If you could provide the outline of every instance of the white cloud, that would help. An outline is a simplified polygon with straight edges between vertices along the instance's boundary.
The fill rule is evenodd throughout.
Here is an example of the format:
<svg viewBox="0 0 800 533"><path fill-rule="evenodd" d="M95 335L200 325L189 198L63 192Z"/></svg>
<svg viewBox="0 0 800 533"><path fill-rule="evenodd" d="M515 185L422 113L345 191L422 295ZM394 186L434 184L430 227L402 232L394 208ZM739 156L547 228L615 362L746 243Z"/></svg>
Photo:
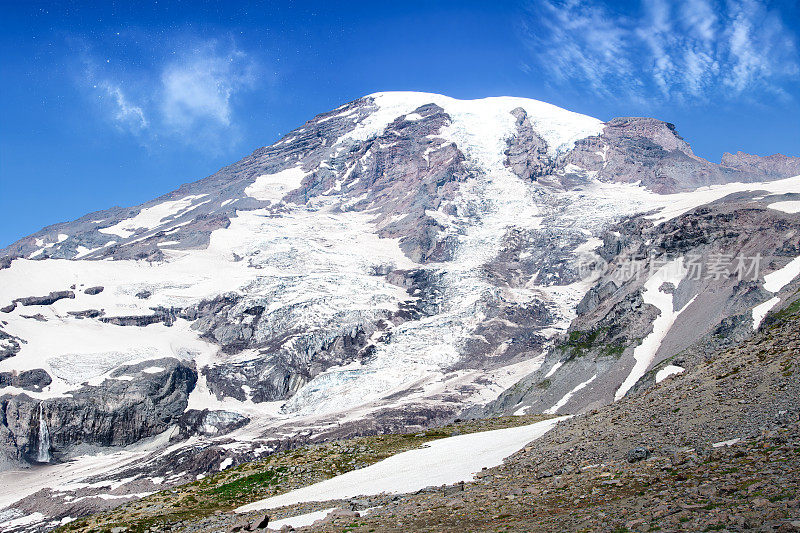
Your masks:
<svg viewBox="0 0 800 533"><path fill-rule="evenodd" d="M210 122L218 126L228 127L232 125L232 116L231 101L232 96L242 89L252 86L254 79L251 64L243 52L233 51L226 53L218 53L214 46L205 46L185 57L166 66L161 74L162 94L160 108L166 125L182 129L195 126L202 122Z"/></svg>
<svg viewBox="0 0 800 533"><path fill-rule="evenodd" d="M704 43L711 43L716 36L718 19L713 7L707 0L689 0L684 2L681 6L680 12L683 19L683 24L687 27L689 36L699 40Z"/></svg>
<svg viewBox="0 0 800 533"><path fill-rule="evenodd" d="M112 114L114 120L120 125L129 128L134 132L137 132L147 128L149 124L144 114L142 107L130 103L120 87L105 81L100 83L100 88L105 91L106 95L112 98L114 104Z"/></svg>
<svg viewBox="0 0 800 533"><path fill-rule="evenodd" d="M677 100L738 97L756 90L784 94L781 84L788 78L795 79L800 72L795 31L784 24L779 13L762 2L754 0L677 0L640 0L639 12L623 16L613 10L614 4L579 0L543 0L531 4L523 36L540 68L558 82L588 87L596 94L650 100L658 98Z"/></svg>
<svg viewBox="0 0 800 533"><path fill-rule="evenodd" d="M169 60L135 71L126 71L105 60L94 60L89 52L84 52L85 78L89 83L93 92L100 100L100 109L110 121L147 144L156 140L170 139L214 151L230 146L238 137L239 125L236 120L235 103L238 94L255 86L257 65L248 55L232 46L224 47L213 41L206 41L186 50L173 53Z"/></svg>
<svg viewBox="0 0 800 533"><path fill-rule="evenodd" d="M729 45L728 53L731 67L724 80L727 85L738 92L744 91L751 86L769 78L784 75L798 75L797 51L793 35L789 34L777 13L752 0L736 2L729 2L730 24L726 34Z"/></svg>
<svg viewBox="0 0 800 533"><path fill-rule="evenodd" d="M551 66L550 72L562 82L578 78L589 82L596 91L610 93L614 90L607 87L606 80L613 79L626 86L631 81L624 75L631 67L629 60L624 53L626 33L612 14L600 6L594 6L580 0L570 0L559 4L548 2L537 3L530 10L531 18L537 21L544 19L549 22L540 28L534 28L532 23L527 31L530 38L529 45L535 54L546 57Z"/></svg>

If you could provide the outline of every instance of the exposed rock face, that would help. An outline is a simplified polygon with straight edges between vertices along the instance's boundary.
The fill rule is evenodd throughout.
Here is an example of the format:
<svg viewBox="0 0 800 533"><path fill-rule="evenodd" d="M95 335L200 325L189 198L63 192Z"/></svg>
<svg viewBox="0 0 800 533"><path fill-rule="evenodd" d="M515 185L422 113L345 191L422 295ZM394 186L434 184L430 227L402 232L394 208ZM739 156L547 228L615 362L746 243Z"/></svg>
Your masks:
<svg viewBox="0 0 800 533"><path fill-rule="evenodd" d="M105 316L98 318L101 322L123 326L144 327L151 324L164 323L167 327L173 324L178 311L170 309L162 309L156 308L154 313L149 315L116 316L112 317Z"/></svg>
<svg viewBox="0 0 800 533"><path fill-rule="evenodd" d="M77 318L97 318L101 317L106 313L102 310L88 309L87 310L75 311L67 311L68 314Z"/></svg>
<svg viewBox="0 0 800 533"><path fill-rule="evenodd" d="M614 182L639 183L658 193L669 193L690 190L703 186L732 182L749 182L790 177L800 173L800 159L777 155L765 158L739 152L735 155L724 154L721 165L713 164L695 155L686 141L678 134L674 125L651 118L627 117L608 121L601 135L577 141L575 149L563 157L563 163L575 165L580 170L596 173L597 179Z"/></svg>
<svg viewBox="0 0 800 533"><path fill-rule="evenodd" d="M75 295L73 291L65 290L67 291L55 291L46 296L32 296L15 299L13 303L17 303L22 306L30 306L51 305L57 301L64 298L69 298L74 299Z"/></svg>
<svg viewBox="0 0 800 533"><path fill-rule="evenodd" d="M59 452L77 444L95 444L103 446L117 446L130 444L144 438L163 432L178 421L186 409L188 396L195 386L197 375L193 367L174 359L162 359L119 368L99 386L83 386L68 397L40 401L24 395L0 397L0 431L3 441L12 445L3 452L35 460L39 441L39 423L40 403L49 429L49 437L54 457L59 458ZM161 365L162 371L155 373L145 373L141 371L153 365ZM115 377L135 374L136 380L120 380Z"/></svg>
<svg viewBox="0 0 800 533"><path fill-rule="evenodd" d="M506 163L516 175L524 179L534 179L552 173L555 168L555 164L549 156L547 144L534 130L528 119L526 111L522 108L515 108L512 113L516 119L517 134L509 141L509 145L505 153L507 157Z"/></svg>
<svg viewBox="0 0 800 533"><path fill-rule="evenodd" d="M400 247L407 256L417 262L449 260L452 250L447 241L438 237L445 229L427 213L438 210L448 204L458 190L458 183L467 179L468 173L464 165L464 157L457 146L437 136L452 120L439 105L428 104L396 119L377 137L359 145L354 144L344 158L334 157L330 166L314 173L302 187L288 195L289 201L302 202L336 188L337 179L344 188L341 196L347 201L347 209L378 212L376 222L381 238L400 238ZM338 180L342 173L348 176L345 181ZM362 164L351 164L355 160Z"/></svg>
<svg viewBox="0 0 800 533"><path fill-rule="evenodd" d="M721 163L722 166L729 167L753 175L766 177L796 175L800 174L800 157L791 157L780 154L776 154L764 157L745 153L738 150L735 154L727 153L722 154Z"/></svg>
<svg viewBox="0 0 800 533"><path fill-rule="evenodd" d="M187 438L193 435L215 436L227 433L244 426L248 423L250 419L238 413L226 411L211 411L207 409L201 410L190 409L183 413L177 423L179 430L179 438Z"/></svg>
<svg viewBox="0 0 800 533"><path fill-rule="evenodd" d="M24 371L18 374L7 372L0 373L0 387L4 387L11 386L38 392L48 385L52 382L50 375L43 369L34 369L32 370Z"/></svg>

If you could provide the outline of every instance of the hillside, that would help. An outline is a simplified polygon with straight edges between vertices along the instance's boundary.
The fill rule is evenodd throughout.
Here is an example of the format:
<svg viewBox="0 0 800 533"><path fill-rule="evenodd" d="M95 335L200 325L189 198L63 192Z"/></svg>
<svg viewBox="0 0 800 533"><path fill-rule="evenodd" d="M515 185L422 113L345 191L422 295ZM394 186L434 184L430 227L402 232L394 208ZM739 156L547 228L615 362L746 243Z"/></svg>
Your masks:
<svg viewBox="0 0 800 533"><path fill-rule="evenodd" d="M466 419L590 413L703 367L707 355L748 342L770 311L783 308L800 287L800 158L727 154L718 165L697 156L673 124L647 117L624 117L603 121L530 99L507 97L461 100L429 93L388 92L369 95L312 118L279 140L204 178L138 206L110 208L42 229L0 251L0 509L2 521L24 520L29 530L43 529L286 451L356 437L422 432Z"/></svg>
<svg viewBox="0 0 800 533"><path fill-rule="evenodd" d="M473 482L428 488L408 494L361 496L340 500L285 506L266 511L273 525L313 523L307 531L712 531L721 530L794 531L800 528L800 392L798 383L800 339L800 294L791 305L770 317L761 332L739 347L710 354L696 367L616 403L564 421L495 468L480 471ZM477 420L417 435L390 435L344 441L312 449L303 449L260 463L250 464L170 492L158 494L106 514L66 526L63 531L98 531L112 527L127 527L126 531L144 531L151 528L187 531L229 531L264 519L262 511L238 515L225 511L265 494L300 493L296 488L330 476L329 457L361 469L383 455L430 444L430 439L458 433L533 422L529 416L515 419Z"/></svg>

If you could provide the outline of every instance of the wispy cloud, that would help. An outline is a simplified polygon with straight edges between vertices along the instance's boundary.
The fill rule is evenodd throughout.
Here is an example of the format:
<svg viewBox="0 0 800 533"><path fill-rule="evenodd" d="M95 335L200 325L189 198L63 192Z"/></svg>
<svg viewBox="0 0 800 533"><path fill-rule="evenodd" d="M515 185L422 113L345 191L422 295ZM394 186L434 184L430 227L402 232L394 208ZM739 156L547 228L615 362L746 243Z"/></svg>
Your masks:
<svg viewBox="0 0 800 533"><path fill-rule="evenodd" d="M104 81L99 84L99 88L111 99L112 103L110 107L110 112L113 118L119 125L129 129L135 133L139 132L149 127L149 123L141 106L130 103L120 86Z"/></svg>
<svg viewBox="0 0 800 533"><path fill-rule="evenodd" d="M614 15L602 6L572 0L561 4L547 2L537 3L526 21L524 30L530 47L557 80L561 82L577 79L585 80L599 92L610 95L613 91L612 84L630 85L634 83L627 74L631 68L630 59L624 51L627 34L624 19L619 15ZM559 53L547 53L555 48Z"/></svg>
<svg viewBox="0 0 800 533"><path fill-rule="evenodd" d="M161 74L162 96L160 107L166 124L179 128L193 127L207 120L219 126L227 127L231 126L232 118L231 99L240 90L251 87L255 80L253 64L243 52L235 50L220 54L214 45L205 45L182 58L167 65Z"/></svg>
<svg viewBox="0 0 800 533"><path fill-rule="evenodd" d="M99 59L88 52L84 52L85 78L91 91L101 101L100 110L111 123L135 136L144 144L169 139L215 151L226 148L237 137L239 129L235 111L235 100L240 93L255 87L257 81L258 65L250 56L232 45L222 46L218 41L204 41L180 51L172 51L168 57L132 72L119 68L109 61Z"/></svg>
<svg viewBox="0 0 800 533"><path fill-rule="evenodd" d="M754 92L767 92L786 96L782 85L788 80L796 80L800 73L796 31L783 22L779 11L758 0L723 1L719 0L641 0L638 6L624 14L614 11L614 3L583 0L541 0L529 5L522 34L539 70L552 78L555 84L588 90L601 96L643 100L666 99L679 101L745 97Z"/></svg>

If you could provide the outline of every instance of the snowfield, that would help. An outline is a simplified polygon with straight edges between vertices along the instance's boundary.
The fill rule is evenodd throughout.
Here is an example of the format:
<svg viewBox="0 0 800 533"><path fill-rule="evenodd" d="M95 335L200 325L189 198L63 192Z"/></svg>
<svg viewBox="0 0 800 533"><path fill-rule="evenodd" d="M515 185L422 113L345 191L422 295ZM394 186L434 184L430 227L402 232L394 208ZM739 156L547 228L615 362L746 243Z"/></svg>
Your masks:
<svg viewBox="0 0 800 533"><path fill-rule="evenodd" d="M280 201L287 193L300 187L303 179L307 174L299 167L293 167L274 174L266 174L257 177L254 183L249 186L245 189L245 194L256 199L274 202Z"/></svg>
<svg viewBox="0 0 800 533"><path fill-rule="evenodd" d="M166 218L171 218L179 216L193 209L199 207L200 203L196 203L195 200L200 200L208 195L191 195L177 200L167 201L141 210L136 216L123 220L118 223L108 227L98 229L102 233L127 238L134 234L140 229L144 229L148 230L160 226Z"/></svg>
<svg viewBox="0 0 800 533"><path fill-rule="evenodd" d="M273 508L307 502L346 499L358 496L386 493L395 494L413 492L427 487L445 485L471 481L474 475L482 469L500 465L504 459L547 432L557 424L562 417L523 426L456 436L433 441L418 449L406 451L364 468L348 472L322 482L249 504L235 509L240 513Z"/></svg>

